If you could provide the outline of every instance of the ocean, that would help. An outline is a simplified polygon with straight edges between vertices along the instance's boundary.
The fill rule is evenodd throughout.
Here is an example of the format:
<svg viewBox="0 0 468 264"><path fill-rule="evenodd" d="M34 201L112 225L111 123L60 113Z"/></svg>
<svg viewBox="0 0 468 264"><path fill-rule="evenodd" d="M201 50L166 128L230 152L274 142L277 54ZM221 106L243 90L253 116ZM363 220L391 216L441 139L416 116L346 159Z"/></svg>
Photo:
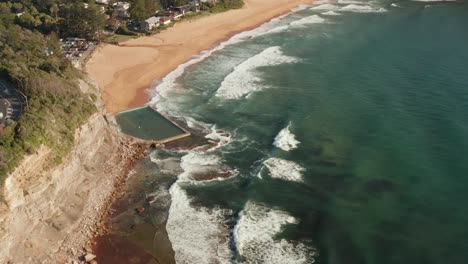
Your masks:
<svg viewBox="0 0 468 264"><path fill-rule="evenodd" d="M177 263L323 263L331 264L393 263L468 263L468 195L468 3L458 1L340 1L318 1L311 5L304 5L253 30L239 34L212 50L202 53L167 76L150 91L154 96L151 102L159 111L182 120L192 129L204 132L216 147L201 147L190 150L155 150L135 170L144 179L137 189L139 197L151 197L146 224L159 226L154 239L139 243L146 252L157 256L162 248L156 237L167 237L173 249L166 249ZM141 218L131 226L142 224Z"/></svg>

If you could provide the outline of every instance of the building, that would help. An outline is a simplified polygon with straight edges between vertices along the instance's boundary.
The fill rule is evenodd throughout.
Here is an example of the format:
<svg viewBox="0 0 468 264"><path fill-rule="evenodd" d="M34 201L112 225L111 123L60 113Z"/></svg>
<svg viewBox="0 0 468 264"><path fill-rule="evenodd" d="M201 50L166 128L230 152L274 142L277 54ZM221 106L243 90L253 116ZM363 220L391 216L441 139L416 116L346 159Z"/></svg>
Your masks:
<svg viewBox="0 0 468 264"><path fill-rule="evenodd" d="M156 17L154 16L140 22L140 29L143 31L149 31L156 27L158 27L160 24L160 17Z"/></svg>
<svg viewBox="0 0 468 264"><path fill-rule="evenodd" d="M199 1L195 0L191 1L190 1L189 5L191 6L190 10L194 12L199 12L200 10L200 5Z"/></svg>
<svg viewBox="0 0 468 264"><path fill-rule="evenodd" d="M172 20L175 21L180 20L183 16L183 14L181 13L174 13L172 17Z"/></svg>
<svg viewBox="0 0 468 264"><path fill-rule="evenodd" d="M96 0L95 2L98 4L108 5L110 1L108 0Z"/></svg>
<svg viewBox="0 0 468 264"><path fill-rule="evenodd" d="M183 15L185 15L187 13L191 12L191 7L193 7L189 4L185 5L177 7L174 8L175 11Z"/></svg>
<svg viewBox="0 0 468 264"><path fill-rule="evenodd" d="M169 17L161 17L160 20L160 24L163 25L167 25L171 23L171 18Z"/></svg>
<svg viewBox="0 0 468 264"><path fill-rule="evenodd" d="M126 2L118 2L114 4L114 9L116 13L117 17L118 17L122 19L126 19L130 18L130 15L128 11L130 7L130 3Z"/></svg>
<svg viewBox="0 0 468 264"><path fill-rule="evenodd" d="M130 7L131 6L130 3L126 2L118 2L114 4L114 7L119 9L128 10Z"/></svg>

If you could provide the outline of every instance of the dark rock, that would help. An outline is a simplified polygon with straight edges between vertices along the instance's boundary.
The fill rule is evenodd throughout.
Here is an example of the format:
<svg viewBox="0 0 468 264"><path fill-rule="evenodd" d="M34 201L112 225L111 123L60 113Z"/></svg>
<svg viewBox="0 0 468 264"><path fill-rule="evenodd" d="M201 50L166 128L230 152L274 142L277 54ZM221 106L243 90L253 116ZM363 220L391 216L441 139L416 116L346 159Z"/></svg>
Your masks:
<svg viewBox="0 0 468 264"><path fill-rule="evenodd" d="M145 209L144 207L139 207L135 209L135 211L137 214L141 214L144 213Z"/></svg>

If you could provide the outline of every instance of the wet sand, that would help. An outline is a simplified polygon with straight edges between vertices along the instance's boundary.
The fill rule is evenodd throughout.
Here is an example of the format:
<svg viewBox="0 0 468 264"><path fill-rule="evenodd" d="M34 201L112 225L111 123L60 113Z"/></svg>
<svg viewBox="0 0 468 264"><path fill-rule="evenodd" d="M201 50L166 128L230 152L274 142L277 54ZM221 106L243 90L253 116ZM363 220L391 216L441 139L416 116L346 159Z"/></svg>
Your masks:
<svg viewBox="0 0 468 264"><path fill-rule="evenodd" d="M145 92L155 81L159 80L182 64L188 61L195 55L214 46L219 43L238 33L255 27L287 12L301 4L313 2L311 0L244 0L246 5L242 8L178 23L173 27L161 33L151 36L135 39L122 43L118 46L105 44L96 51L86 66L87 73L97 82L108 112L115 112L142 105L148 101L148 96Z"/></svg>

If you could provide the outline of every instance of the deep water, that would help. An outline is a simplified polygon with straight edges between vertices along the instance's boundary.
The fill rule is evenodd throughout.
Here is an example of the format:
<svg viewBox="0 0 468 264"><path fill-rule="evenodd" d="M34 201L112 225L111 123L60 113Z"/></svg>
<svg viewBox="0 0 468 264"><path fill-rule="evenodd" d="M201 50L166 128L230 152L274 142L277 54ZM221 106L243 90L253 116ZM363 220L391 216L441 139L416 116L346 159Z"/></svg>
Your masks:
<svg viewBox="0 0 468 264"><path fill-rule="evenodd" d="M333 6L309 7L274 21L255 34L214 53L201 62L188 67L179 78L167 79L157 88L158 96L154 101L159 110L186 119L190 125L210 129L230 132L229 143L207 153L192 151L188 153L155 151L152 155L160 158L159 163L147 170L168 172L161 163L185 156L181 161L183 172L171 190L172 200L167 229L178 262L207 263L215 259L222 262L261 263L324 263L331 264L440 263L463 264L468 262L468 153L468 5L463 2L375 2L359 4L344 1ZM195 183L196 175L214 171L233 170L237 176L224 180ZM217 233L223 234L227 240L215 238Z"/></svg>

